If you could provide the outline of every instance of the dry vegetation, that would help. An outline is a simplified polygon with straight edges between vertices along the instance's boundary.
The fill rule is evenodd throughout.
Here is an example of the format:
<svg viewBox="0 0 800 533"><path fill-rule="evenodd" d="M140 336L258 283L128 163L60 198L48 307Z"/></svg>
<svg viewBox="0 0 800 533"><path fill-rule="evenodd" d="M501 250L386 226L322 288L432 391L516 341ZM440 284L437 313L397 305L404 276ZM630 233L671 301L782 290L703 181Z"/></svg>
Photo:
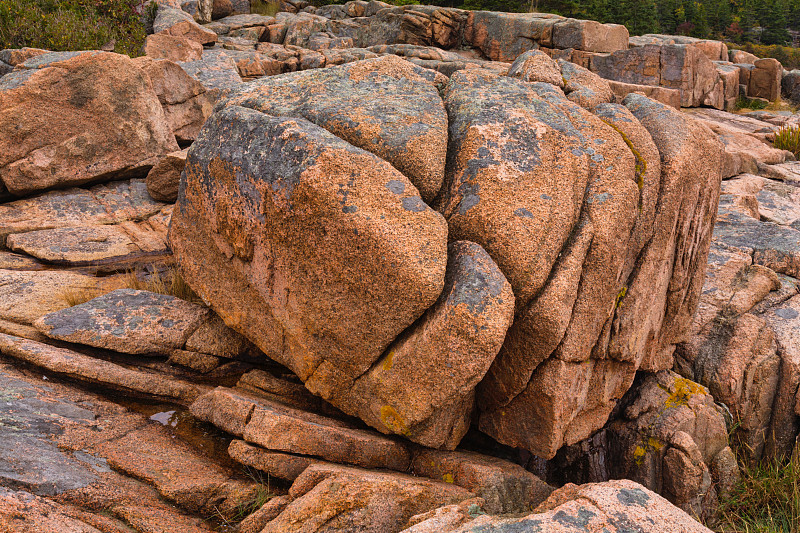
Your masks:
<svg viewBox="0 0 800 533"><path fill-rule="evenodd" d="M63 292L62 298L68 306L80 305L109 292L118 289L127 288L146 291L173 296L190 302L202 304L202 300L196 295L175 269L171 269L165 272L153 271L155 269L149 269L150 273L144 270L135 271L131 270L122 275L116 277L113 282L106 284L102 287L92 288L68 289Z"/></svg>

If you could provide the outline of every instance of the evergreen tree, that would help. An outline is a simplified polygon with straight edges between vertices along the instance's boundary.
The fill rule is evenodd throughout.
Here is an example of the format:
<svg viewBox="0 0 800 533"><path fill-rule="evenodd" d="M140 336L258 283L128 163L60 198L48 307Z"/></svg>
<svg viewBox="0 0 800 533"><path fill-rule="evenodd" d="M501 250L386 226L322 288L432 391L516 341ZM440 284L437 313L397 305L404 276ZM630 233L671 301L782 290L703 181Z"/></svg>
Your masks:
<svg viewBox="0 0 800 533"><path fill-rule="evenodd" d="M759 15L760 22L763 29L761 37L761 41L765 44L784 44L789 41L788 24L788 5L787 0L764 0Z"/></svg>
<svg viewBox="0 0 800 533"><path fill-rule="evenodd" d="M658 13L655 0L616 0L610 9L613 21L619 23L626 25L632 35L640 35L648 33L657 33L659 30L658 17Z"/></svg>

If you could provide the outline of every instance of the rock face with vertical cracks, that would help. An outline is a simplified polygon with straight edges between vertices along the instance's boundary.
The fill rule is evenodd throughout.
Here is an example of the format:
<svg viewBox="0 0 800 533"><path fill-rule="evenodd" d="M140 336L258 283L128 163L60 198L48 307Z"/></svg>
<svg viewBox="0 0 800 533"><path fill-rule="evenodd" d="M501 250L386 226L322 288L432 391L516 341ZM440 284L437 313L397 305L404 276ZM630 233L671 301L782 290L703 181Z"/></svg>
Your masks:
<svg viewBox="0 0 800 533"><path fill-rule="evenodd" d="M437 302L425 315L390 346L385 356L354 384L344 405L356 405L355 413L379 431L399 433L429 447L454 449L469 428L476 386L488 369L501 347L507 330L513 320L514 298L510 285L491 257L477 244L464 241L450 243L445 286Z"/></svg>
<svg viewBox="0 0 800 533"><path fill-rule="evenodd" d="M171 242L185 279L225 322L297 374L311 391L382 432L397 434L429 447L454 449L472 422L497 440L551 459L563 445L577 443L601 428L638 371L671 368L673 344L684 340L698 301L719 194L723 148L705 125L640 95L630 95L621 105L570 99L559 87L470 69L454 73L439 97L436 75L396 58L381 58L313 72L271 78L221 104L189 151L171 230Z"/></svg>
<svg viewBox="0 0 800 533"><path fill-rule="evenodd" d="M636 369L657 370L671 367L673 345L684 337L696 307L719 193L721 146L702 126L667 107L635 94L626 100L626 107L608 104L597 106L593 115L563 98L558 92L533 84L528 93L538 93L570 127L572 144L545 145L538 150L584 155L585 164L577 179L586 184L585 194L571 208L576 218L564 218L565 208L535 218L542 226L551 220L564 237L549 260L538 263L536 286L507 272L517 295L517 315L501 351L479 389L480 428L502 442L551 458L562 445L577 442L603 426L618 399L631 385ZM503 203L494 193L485 204L482 196L468 211L444 210L453 234L487 244L503 268L503 257L515 257L522 265L531 265L547 247L535 246L517 234L519 224L503 225L501 216L516 209L522 193ZM484 138L483 146L474 143L465 149L453 149L452 162L469 156L472 168L492 167L486 156L504 163L512 157L496 150L512 144ZM563 175L564 163L554 161L539 171L561 183L575 178L576 173ZM479 226L496 230L478 235L460 233L462 219L472 215L470 231L480 232ZM490 89L482 98L471 89L473 100L495 106L501 100ZM482 185L479 178L462 180L463 173L457 166L450 190L459 182ZM472 105L474 130L487 130ZM553 238L556 231L542 229L533 231L538 238ZM533 189L530 198L553 196L549 191ZM507 177L514 184L533 182L519 175ZM506 100L516 106L525 99L521 96Z"/></svg>

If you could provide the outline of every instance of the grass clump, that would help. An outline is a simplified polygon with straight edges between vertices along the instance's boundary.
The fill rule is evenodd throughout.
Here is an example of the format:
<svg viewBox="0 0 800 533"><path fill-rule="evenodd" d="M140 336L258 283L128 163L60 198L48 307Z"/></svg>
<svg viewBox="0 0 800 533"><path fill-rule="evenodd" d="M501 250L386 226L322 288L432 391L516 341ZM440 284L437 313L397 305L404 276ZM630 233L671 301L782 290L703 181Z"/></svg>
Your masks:
<svg viewBox="0 0 800 533"><path fill-rule="evenodd" d="M800 126L788 126L782 128L776 132L775 137L774 146L779 149L787 150L793 153L796 157L800 157Z"/></svg>
<svg viewBox="0 0 800 533"><path fill-rule="evenodd" d="M188 285L176 269L171 269L166 272L161 272L157 271L149 274L135 271L129 271L124 275L122 288L127 288L152 292L176 297L186 301L202 304L202 300L197 295Z"/></svg>
<svg viewBox="0 0 800 533"><path fill-rule="evenodd" d="M253 13L261 15L274 17L280 10L280 1L270 0L251 0L250 3L251 9L251 13Z"/></svg>
<svg viewBox="0 0 800 533"><path fill-rule="evenodd" d="M0 0L0 49L29 47L60 51L99 49L106 44L114 43L114 51L133 57L140 55L146 36L146 25L141 10L140 0Z"/></svg>
<svg viewBox="0 0 800 533"><path fill-rule="evenodd" d="M172 296L194 303L203 304L201 300L174 268L166 271L159 271L154 268L150 268L146 271L140 270L129 270L125 274L111 278L101 286L95 287L89 287L69 288L63 291L60 298L70 307L82 304L117 289L134 289Z"/></svg>
<svg viewBox="0 0 800 533"><path fill-rule="evenodd" d="M742 468L742 478L731 494L720 502L719 521L715 529L720 533L800 533L800 455L796 450L787 464L777 460L765 461L760 464L750 466L744 461L740 461Z"/></svg>

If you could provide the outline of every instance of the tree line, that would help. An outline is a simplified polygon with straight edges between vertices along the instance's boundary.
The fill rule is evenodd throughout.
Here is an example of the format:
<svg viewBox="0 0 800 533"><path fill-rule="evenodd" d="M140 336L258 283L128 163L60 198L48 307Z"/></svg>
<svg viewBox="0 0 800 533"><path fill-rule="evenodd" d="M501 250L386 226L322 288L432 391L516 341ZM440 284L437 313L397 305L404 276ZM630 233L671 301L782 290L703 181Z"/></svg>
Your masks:
<svg viewBox="0 0 800 533"><path fill-rule="evenodd" d="M633 36L650 33L660 33L719 39L742 43L751 42L768 45L792 43L789 30L800 30L800 0L431 0L433 4L474 9L523 12L530 11L549 12L571 17L596 20L607 23L617 23L626 25Z"/></svg>

